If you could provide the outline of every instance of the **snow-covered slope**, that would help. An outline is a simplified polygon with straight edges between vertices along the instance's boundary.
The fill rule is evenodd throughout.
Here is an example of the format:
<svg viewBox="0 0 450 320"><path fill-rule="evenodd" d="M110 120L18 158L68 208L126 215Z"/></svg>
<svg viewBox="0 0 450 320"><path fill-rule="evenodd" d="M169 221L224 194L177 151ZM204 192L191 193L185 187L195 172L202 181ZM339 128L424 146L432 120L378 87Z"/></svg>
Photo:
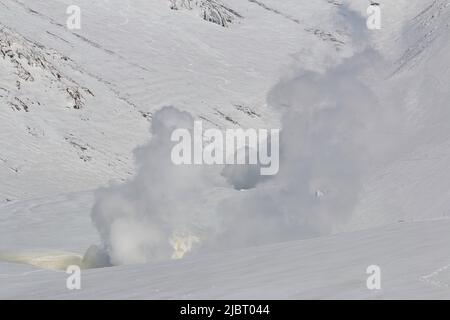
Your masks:
<svg viewBox="0 0 450 320"><path fill-rule="evenodd" d="M216 126L259 126L276 123L277 117L266 105L265 98L269 89L293 62L292 55L304 49L310 69L321 65L320 59L311 59L310 53L321 54L341 48L348 37L344 33L335 31L330 18L335 6L328 3L308 4L308 11L295 1L291 1L289 18L252 2L230 1L229 5L242 15L227 28L207 22L186 10L171 10L167 1L133 1L133 5L120 0L104 2L79 1L82 12L82 29L73 31L66 29L66 9L72 1L37 1L3 0L0 15L2 47L6 55L2 59L1 97L4 107L0 116L4 148L2 152L1 180L7 182L1 186L2 201L28 198L63 192L84 190L97 187L109 180L126 178L132 170L131 150L148 139L148 126L153 112L163 106L172 105L185 109ZM304 24L292 21L292 17L309 21ZM47 182L45 188L38 187L43 179ZM324 6L327 10L318 10Z"/></svg>
<svg viewBox="0 0 450 320"><path fill-rule="evenodd" d="M450 259L448 254L449 222L435 221L433 222L408 223L304 241L284 243L161 263L86 270L82 274L82 289L70 291L65 288L67 274L34 268L29 266L0 263L1 273L0 298L53 299L276 299L450 299ZM381 290L370 291L366 286L366 268L374 263L381 268Z"/></svg>
<svg viewBox="0 0 450 320"><path fill-rule="evenodd" d="M448 53L450 46L450 1L431 1L418 10L413 16L409 16L401 29L379 33L376 39L378 48L394 61L392 72L384 82L376 86L382 88L387 83L401 92L400 99L394 98L392 92L385 98L395 100L394 108L403 110L404 117L397 124L404 136L400 153L388 163L379 169L366 184L365 194L356 212L358 216L354 221L363 226L367 227L395 221L394 219L410 221L434 218L445 218L449 216L450 200L450 179L448 167L450 162L450 132L448 124L450 117L449 101L450 85L450 59ZM400 130L392 133L393 137L399 134Z"/></svg>
<svg viewBox="0 0 450 320"><path fill-rule="evenodd" d="M77 1L82 11L82 30L68 30L66 9L73 1L0 0L0 261L0 298L450 298L450 256L447 251L450 207L450 110L447 105L450 98L450 0L382 1L382 30L365 30L365 13L368 3L361 1L253 0L193 1L192 8L171 7L170 1L156 0ZM370 140L378 152L369 171L358 177L358 195L340 222L319 229L321 237L226 251L193 254L182 261L168 261L83 271L83 291L71 292L65 289L66 274L27 266L46 256L55 257L66 253L73 258L81 256L89 246L102 242L91 222L90 212L95 200L92 190L109 183L129 181L135 172L132 150L150 140L149 128L155 112L165 106L174 106L215 127L277 127L287 123L281 107L290 100L278 94L288 92L293 98L307 96L283 90L283 85L303 73L316 72L326 78L323 97L333 97L337 86L327 76L335 65L345 69L361 73L362 82L369 86L379 109L371 111L389 119L380 127L369 117L365 124L383 138ZM383 273L382 290L373 292L366 289L366 267L372 264L380 265ZM220 203L239 192L216 189L208 201ZM376 51L372 69L361 67L361 58ZM326 223L341 219L337 212L326 212ZM296 240L310 236L299 231ZM298 202L292 202L291 210L296 211ZM343 84L349 95L357 94ZM236 196L246 200L246 192Z"/></svg>

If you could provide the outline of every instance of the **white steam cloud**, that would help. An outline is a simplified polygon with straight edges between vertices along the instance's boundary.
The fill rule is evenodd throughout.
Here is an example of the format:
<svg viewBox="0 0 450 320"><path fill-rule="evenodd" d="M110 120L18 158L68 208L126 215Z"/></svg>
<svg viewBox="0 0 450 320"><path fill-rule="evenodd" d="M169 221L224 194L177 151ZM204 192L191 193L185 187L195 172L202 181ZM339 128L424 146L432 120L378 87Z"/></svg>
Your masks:
<svg viewBox="0 0 450 320"><path fill-rule="evenodd" d="M173 131L178 128L192 128L194 120L188 113L179 111L171 107L167 107L156 113L153 118L152 129L152 140L148 145L136 150L137 174L133 180L123 185L112 187L98 191L97 200L92 212L93 221L99 232L113 264L145 262L150 259L162 259L181 256L199 241L199 235L204 225L209 226L210 214L206 207L209 191L217 187L225 184L218 168L209 166L174 165L171 160L171 150L174 144L170 139Z"/></svg>
<svg viewBox="0 0 450 320"><path fill-rule="evenodd" d="M180 128L192 129L195 119L188 113L179 111L173 107L165 107L154 114L151 131L152 138L149 144L136 150L137 174L132 180L124 184L99 190L92 214L93 221L100 233L103 245L113 264L126 264L182 257L189 252L205 252L308 237L332 232L334 227L347 221L351 216L359 198L364 178L389 146L384 134L388 128L387 116L392 117L392 106L379 104L368 79L376 78L375 63L381 59L373 50L368 49L321 73L300 70L278 84L268 96L268 103L282 113L282 130L280 140L280 172L274 177L260 177L256 167L192 165L174 165L171 160L171 150L174 144L170 138L173 130Z"/></svg>
<svg viewBox="0 0 450 320"><path fill-rule="evenodd" d="M362 66L366 67L376 57L373 53L365 52L322 74L301 72L289 79L280 82L269 95L268 102L283 113L281 140L280 173L273 177L259 177L252 168L233 167L184 165L174 165L171 160L171 133L178 128L192 129L194 117L169 106L155 113L152 125L152 138L149 144L136 150L137 173L134 179L122 185L110 187L99 191L92 213L92 217L113 264L125 264L180 257L193 250L213 251L229 248L308 237L331 232L334 226L347 222L356 204L364 176L370 169L372 161L382 153L385 138L378 133L383 131L383 108L377 103L374 93L363 82ZM251 186L247 191L238 191L235 185L247 185Z"/></svg>

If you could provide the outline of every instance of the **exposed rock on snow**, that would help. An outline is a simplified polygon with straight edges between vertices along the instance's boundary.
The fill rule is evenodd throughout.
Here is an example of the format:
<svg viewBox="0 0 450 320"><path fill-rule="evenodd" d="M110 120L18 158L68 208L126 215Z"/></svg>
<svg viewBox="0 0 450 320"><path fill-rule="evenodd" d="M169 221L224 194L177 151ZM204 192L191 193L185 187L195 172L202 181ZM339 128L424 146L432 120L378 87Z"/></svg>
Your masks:
<svg viewBox="0 0 450 320"><path fill-rule="evenodd" d="M200 16L205 20L226 27L231 23L237 18L243 18L239 13L228 7L218 0L171 0L171 9L178 10L182 9L195 10L199 11Z"/></svg>
<svg viewBox="0 0 450 320"><path fill-rule="evenodd" d="M86 98L93 95L92 91L82 86L68 77L64 75L62 71L58 69L57 64L63 64L70 59L22 37L4 27L0 29L0 58L2 58L1 69L7 69L10 75L15 75L15 78L3 85L2 89L6 94L0 96L9 105L16 111L24 111L29 112L31 107L36 104L41 106L41 102L33 95L25 93L24 87L45 87L54 91L54 94L65 97L68 106L77 109L81 109L85 104ZM38 82L38 84L33 85L34 82Z"/></svg>

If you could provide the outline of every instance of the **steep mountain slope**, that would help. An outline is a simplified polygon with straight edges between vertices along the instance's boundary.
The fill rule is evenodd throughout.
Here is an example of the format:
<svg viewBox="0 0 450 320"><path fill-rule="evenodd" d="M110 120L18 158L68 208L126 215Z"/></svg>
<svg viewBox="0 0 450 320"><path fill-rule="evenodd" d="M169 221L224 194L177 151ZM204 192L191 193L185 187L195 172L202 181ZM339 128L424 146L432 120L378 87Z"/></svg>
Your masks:
<svg viewBox="0 0 450 320"><path fill-rule="evenodd" d="M392 109L402 109L404 116L397 125L400 130L391 133L393 137L403 135L400 151L389 163L379 169L366 184L365 196L355 212L359 215L354 219L355 223L365 227L402 220L408 221L448 217L450 205L449 198L450 177L448 173L450 133L448 122L450 115L448 107L450 80L450 61L448 54L450 43L450 1L431 1L415 14L399 29L380 33L375 39L377 46L393 60L392 71L385 81L402 93L399 98L390 93L385 96L386 101L392 101ZM386 91L384 82L373 84L381 91ZM397 43L396 48L391 43Z"/></svg>
<svg viewBox="0 0 450 320"><path fill-rule="evenodd" d="M0 0L0 202L0 282L0 297L103 298L177 298L449 298L448 217L450 213L450 131L449 127L450 69L450 0L382 2L382 30L366 31L364 18L368 3L351 1L259 0L194 1L192 9L183 7L171 8L171 2L153 0L80 2L83 29L70 31L65 25L68 0L48 1ZM23 262L31 264L36 255L51 256L58 249L78 257L91 245L101 241L91 222L90 213L94 200L91 190L108 183L130 180L134 173L133 150L150 139L149 129L155 111L170 104L220 129L235 127L280 127L284 100L273 96L278 87L301 74L313 72L326 78L323 97L331 97L340 84L333 81L333 65L358 71L362 63L364 67L360 76L374 94L377 103L363 106L382 106L373 113L387 113L388 125L374 128L383 139L374 140L373 150L385 150L385 141L392 142L380 158L374 157L372 171L361 176L361 187L344 219L323 232L341 234L224 252L194 253L185 260L160 262L83 271L85 282L82 292L68 292L64 286L66 275L9 262ZM381 265L383 272L383 291L370 292L365 286L365 268L371 264ZM252 192L212 190L208 201L213 203L230 202L229 193L245 201ZM339 220L338 208L332 207L325 220ZM327 196L327 190L313 189L314 201ZM311 236L302 229L296 240ZM344 86L350 96L358 90ZM296 213L299 203L293 202L291 209ZM365 68L373 56L373 69ZM369 118L364 125L371 126L375 120ZM146 279L136 287L135 278Z"/></svg>
<svg viewBox="0 0 450 320"><path fill-rule="evenodd" d="M225 28L202 19L188 10L171 10L167 1L134 1L132 6L122 1L94 2L81 0L82 24L81 30L68 30L66 26L66 9L72 1L41 2L12 0L2 0L0 18L5 53L12 49L14 56L2 55L2 73L12 78L1 77L5 107L0 117L7 147L2 150L1 178L8 183L1 186L2 201L34 197L61 192L76 191L95 188L111 179L123 179L132 171L131 150L148 139L148 121L155 110L167 105L174 105L208 121L213 126L260 126L277 123L277 116L266 107L265 96L270 88L293 61L289 56L305 48L315 48L320 56L330 50L332 55L339 37L339 48L345 49L346 34L335 33L329 10L314 10L324 5L334 11L333 4L308 4L309 10L304 10L300 4L292 4L291 14L302 20L309 20L307 28L275 11L260 6L252 2L230 1L229 5L243 16ZM309 68L321 65L320 59L308 60ZM35 187L48 176L55 178L46 182L46 188ZM44 154L51 154L51 163L45 160ZM323 12L319 22L316 12Z"/></svg>

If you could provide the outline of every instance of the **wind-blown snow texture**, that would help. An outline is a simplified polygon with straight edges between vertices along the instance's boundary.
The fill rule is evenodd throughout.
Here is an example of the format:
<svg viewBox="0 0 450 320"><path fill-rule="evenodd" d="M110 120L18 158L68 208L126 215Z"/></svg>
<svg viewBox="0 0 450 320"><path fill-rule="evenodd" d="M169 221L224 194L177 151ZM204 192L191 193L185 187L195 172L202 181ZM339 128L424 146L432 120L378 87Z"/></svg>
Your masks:
<svg viewBox="0 0 450 320"><path fill-rule="evenodd" d="M450 258L443 245L447 238L450 207L449 138L450 58L450 2L446 0L382 2L382 30L370 31L365 26L367 3L348 1L192 1L190 9L167 1L82 1L82 30L70 31L65 28L65 10L71 1L44 2L0 0L0 104L1 144L0 171L0 261L0 281L4 282L0 297L11 298L23 297L76 298L334 298L449 297L447 270ZM199 166L175 167L170 161L170 133L177 127L190 128L196 118L214 128L282 128L280 170L278 176L260 179L244 169ZM56 269L78 259L93 243L99 246L115 265L141 263L145 264L84 271L87 283L79 293L65 292L61 275L15 264L22 263ZM366 266L378 263L386 275L382 291L370 292L365 286ZM129 276L149 279L137 288L125 285ZM236 187L247 175L251 181L246 191ZM151 277L162 270L168 281ZM184 256L184 261L167 261Z"/></svg>

